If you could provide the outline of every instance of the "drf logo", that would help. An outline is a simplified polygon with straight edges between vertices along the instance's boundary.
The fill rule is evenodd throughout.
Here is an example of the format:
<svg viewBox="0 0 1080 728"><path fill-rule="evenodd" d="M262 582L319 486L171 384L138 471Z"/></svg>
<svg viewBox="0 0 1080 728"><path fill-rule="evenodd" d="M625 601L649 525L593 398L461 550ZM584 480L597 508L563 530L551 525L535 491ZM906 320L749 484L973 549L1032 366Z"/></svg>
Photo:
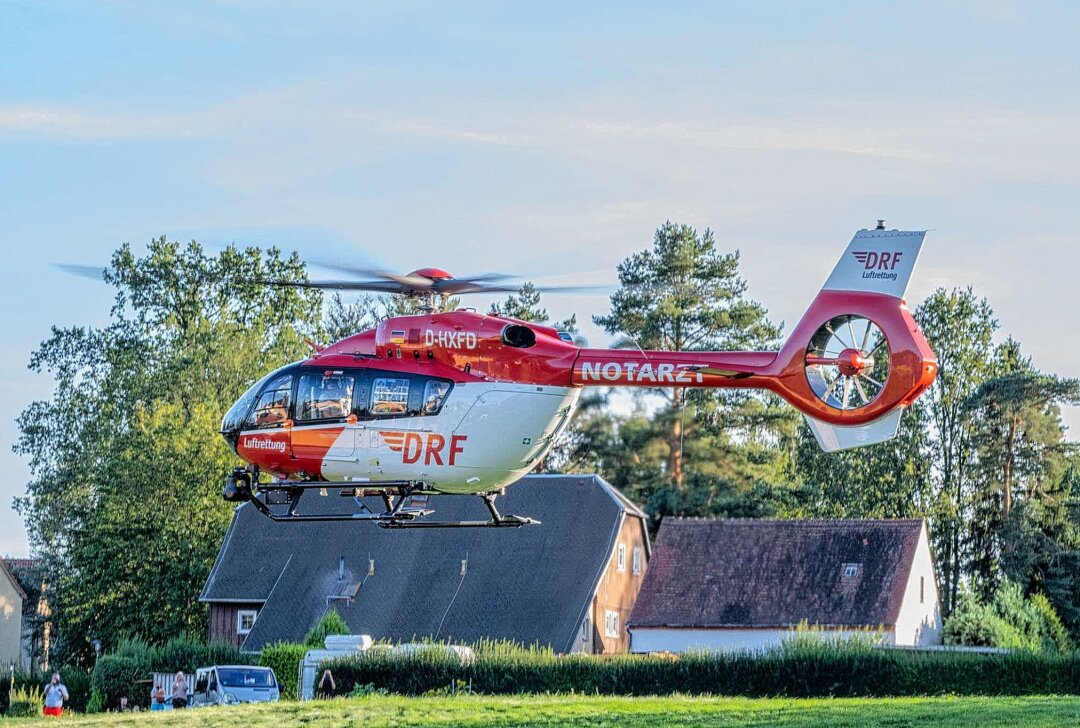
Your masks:
<svg viewBox="0 0 1080 728"><path fill-rule="evenodd" d="M864 265L865 270L894 270L897 264L901 262L902 255L902 251L892 252L862 251L853 251L853 254L858 261Z"/></svg>
<svg viewBox="0 0 1080 728"><path fill-rule="evenodd" d="M431 433L425 435L415 432L383 432L378 433L391 451L402 453L402 463L407 464L417 463L423 454L425 465L444 465L444 451L446 456L445 464L454 466L457 456L463 452L463 444L467 439L468 435L452 435L448 443L443 435Z"/></svg>

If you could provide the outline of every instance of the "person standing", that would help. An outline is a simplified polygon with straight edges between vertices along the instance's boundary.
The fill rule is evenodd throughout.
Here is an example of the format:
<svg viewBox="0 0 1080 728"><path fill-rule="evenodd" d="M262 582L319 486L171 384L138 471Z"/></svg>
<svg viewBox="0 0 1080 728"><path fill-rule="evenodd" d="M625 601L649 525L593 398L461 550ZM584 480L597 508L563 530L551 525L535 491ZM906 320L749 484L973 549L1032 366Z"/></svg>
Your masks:
<svg viewBox="0 0 1080 728"><path fill-rule="evenodd" d="M322 675L317 688L317 697L321 699L327 699L331 698L336 690L336 685L330 669L325 669Z"/></svg>
<svg viewBox="0 0 1080 728"><path fill-rule="evenodd" d="M54 672L52 676L51 681L45 688L44 693L44 716L59 717L62 715L64 703L69 700L69 694L65 685L61 682L59 672Z"/></svg>
<svg viewBox="0 0 1080 728"><path fill-rule="evenodd" d="M172 687L172 707L175 709L182 709L187 707L187 703L188 687L184 673L181 671L176 673Z"/></svg>

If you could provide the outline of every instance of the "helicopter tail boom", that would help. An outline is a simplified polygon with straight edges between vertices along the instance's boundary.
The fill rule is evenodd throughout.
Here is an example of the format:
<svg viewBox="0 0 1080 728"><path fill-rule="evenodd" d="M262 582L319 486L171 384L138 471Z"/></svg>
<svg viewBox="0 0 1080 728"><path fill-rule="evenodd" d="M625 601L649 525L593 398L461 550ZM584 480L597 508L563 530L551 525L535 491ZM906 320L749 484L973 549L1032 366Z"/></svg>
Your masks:
<svg viewBox="0 0 1080 728"><path fill-rule="evenodd" d="M857 232L831 274L780 352L684 352L582 349L574 365L573 383L582 386L713 387L760 388L775 392L803 413L823 449L829 451L881 442L895 435L903 409L931 385L937 373L936 359L905 304L904 296L926 232L877 229Z"/></svg>

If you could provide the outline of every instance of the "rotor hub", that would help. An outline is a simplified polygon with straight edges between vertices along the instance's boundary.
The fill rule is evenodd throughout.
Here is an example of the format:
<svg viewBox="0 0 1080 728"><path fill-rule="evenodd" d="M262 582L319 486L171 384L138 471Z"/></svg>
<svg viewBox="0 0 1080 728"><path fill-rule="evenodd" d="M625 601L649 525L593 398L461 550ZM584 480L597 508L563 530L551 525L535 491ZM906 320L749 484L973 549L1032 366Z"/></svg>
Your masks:
<svg viewBox="0 0 1080 728"><path fill-rule="evenodd" d="M872 359L867 358L862 352L854 348L847 348L840 353L836 360L836 365L842 375L849 377L857 376L873 363Z"/></svg>

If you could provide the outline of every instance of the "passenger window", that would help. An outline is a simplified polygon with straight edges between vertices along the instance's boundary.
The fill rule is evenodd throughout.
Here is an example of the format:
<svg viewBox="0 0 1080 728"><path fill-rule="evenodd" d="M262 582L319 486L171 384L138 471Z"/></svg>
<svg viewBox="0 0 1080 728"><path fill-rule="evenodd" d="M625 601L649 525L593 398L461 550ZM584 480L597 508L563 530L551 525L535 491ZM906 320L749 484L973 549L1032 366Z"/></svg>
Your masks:
<svg viewBox="0 0 1080 728"><path fill-rule="evenodd" d="M288 418L292 380L292 375L284 375L270 382L264 389L246 423L247 425L257 427L271 427L279 425Z"/></svg>
<svg viewBox="0 0 1080 728"><path fill-rule="evenodd" d="M297 395L297 420L319 420L338 419L346 417L351 414L354 382L354 377L338 369L321 373L308 373L301 375Z"/></svg>
<svg viewBox="0 0 1080 728"><path fill-rule="evenodd" d="M427 382L425 388L422 409L423 414L434 414L438 412L442 405L450 389L450 383L444 381L432 380Z"/></svg>
<svg viewBox="0 0 1080 728"><path fill-rule="evenodd" d="M402 378L374 378L372 385L371 404L371 413L375 415L398 414L407 413L410 380Z"/></svg>

